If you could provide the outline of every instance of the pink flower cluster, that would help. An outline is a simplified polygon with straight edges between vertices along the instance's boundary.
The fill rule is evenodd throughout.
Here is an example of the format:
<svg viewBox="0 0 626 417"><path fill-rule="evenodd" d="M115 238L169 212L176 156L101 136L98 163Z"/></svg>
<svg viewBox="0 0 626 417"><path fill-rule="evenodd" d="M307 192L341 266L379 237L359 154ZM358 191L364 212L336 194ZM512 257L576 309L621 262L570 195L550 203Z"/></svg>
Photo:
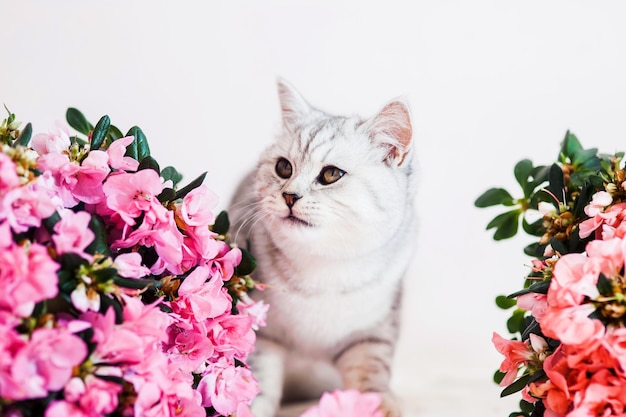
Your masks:
<svg viewBox="0 0 626 417"><path fill-rule="evenodd" d="M506 357L500 370L507 373L502 384L507 385L514 381L521 366L534 370L543 369L546 377L530 383L524 388L523 397L528 403L543 399L546 417L621 416L626 415L626 241L626 203L611 205L611 196L602 191L595 195L585 211L589 218L580 224L580 236L584 238L594 234L595 239L586 244L585 253L569 253L559 258L555 264L547 295L531 293L519 298L518 306L532 312L544 336L561 343L551 352L545 343L538 349L533 347L538 336L530 334L530 342L508 341L494 334L494 345Z"/></svg>
<svg viewBox="0 0 626 417"><path fill-rule="evenodd" d="M30 148L11 143L0 145L0 319L0 414L20 416L23 410L39 410L44 416L101 416L109 414L144 416L251 415L248 406L258 392L257 382L245 363L254 346L256 329L263 324L267 306L250 300L234 272L243 254L211 229L218 197L202 184L197 186L178 198L158 199L166 191L174 192L174 184L161 178L158 169L140 169L140 162L126 154L135 137L131 136L112 140L99 149L89 149L60 124L51 133L34 135Z"/></svg>

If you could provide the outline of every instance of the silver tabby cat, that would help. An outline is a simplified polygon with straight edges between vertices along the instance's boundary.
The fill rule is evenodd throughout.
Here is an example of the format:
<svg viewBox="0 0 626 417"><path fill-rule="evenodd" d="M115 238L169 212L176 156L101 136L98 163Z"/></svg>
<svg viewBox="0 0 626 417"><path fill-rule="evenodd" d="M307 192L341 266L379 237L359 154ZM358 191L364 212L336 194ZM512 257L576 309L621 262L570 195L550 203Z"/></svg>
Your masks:
<svg viewBox="0 0 626 417"><path fill-rule="evenodd" d="M389 390L393 352L397 336L402 279L412 255L416 231L414 210L415 172L413 164L412 128L408 106L400 100L388 102L377 115L367 119L331 115L310 106L292 86L279 79L278 86L282 115L282 130L277 139L261 156L256 170L243 181L229 210L238 244L249 248L259 262L254 278L268 287L254 295L270 304L267 326L260 330L255 352L249 360L262 391L252 404L254 417L274 417L282 402L319 398L322 392L338 388L381 392L384 400L382 408L386 416L400 416L400 406Z"/></svg>

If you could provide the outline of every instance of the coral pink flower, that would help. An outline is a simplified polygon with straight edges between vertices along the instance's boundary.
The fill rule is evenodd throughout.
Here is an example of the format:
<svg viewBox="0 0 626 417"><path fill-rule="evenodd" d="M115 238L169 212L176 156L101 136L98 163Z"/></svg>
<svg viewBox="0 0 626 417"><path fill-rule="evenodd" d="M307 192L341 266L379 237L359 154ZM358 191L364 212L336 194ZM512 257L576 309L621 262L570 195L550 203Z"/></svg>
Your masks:
<svg viewBox="0 0 626 417"><path fill-rule="evenodd" d="M606 211L602 212L595 210L590 211L596 214L592 217L579 225L579 233L581 238L586 238L596 231L596 238L604 238L604 234L610 234L622 224L625 216L626 208L626 203L619 203L609 207ZM601 234L597 232L601 230Z"/></svg>
<svg viewBox="0 0 626 417"><path fill-rule="evenodd" d="M133 158L124 156L126 151L127 146L133 142L134 136L123 137L112 142L106 152L107 152L109 159L109 165L114 169L126 171L136 171L139 166L139 162Z"/></svg>
<svg viewBox="0 0 626 417"><path fill-rule="evenodd" d="M383 413L379 410L382 400L380 394L371 392L366 394L355 390L336 390L332 392L328 392L323 394L318 405L308 409L301 417L384 417Z"/></svg>
<svg viewBox="0 0 626 417"><path fill-rule="evenodd" d="M38 133L32 136L31 147L40 155L44 155L50 153L55 153L59 154L65 151L67 151L70 146L70 137L71 133L66 125L59 121L56 121L54 127L47 133Z"/></svg>
<svg viewBox="0 0 626 417"><path fill-rule="evenodd" d="M535 293L527 293L529 294L524 294L517 297L517 303L518 307L527 311L530 311L532 315L540 324L548 308L547 295L543 294Z"/></svg>
<svg viewBox="0 0 626 417"><path fill-rule="evenodd" d="M502 386L507 386L514 382L517 376L520 366L527 364L532 359L534 352L529 342L524 342L506 339L502 337L497 333L493 331L492 342L498 352L505 356L505 358L501 364L499 370L506 374L500 384Z"/></svg>
<svg viewBox="0 0 626 417"><path fill-rule="evenodd" d="M589 217L593 217L603 212L605 208L611 204L613 200L611 196L608 192L604 191L596 192L592 197L592 199L589 203L584 209L584 211Z"/></svg>
<svg viewBox="0 0 626 417"><path fill-rule="evenodd" d="M92 242L95 236L93 231L88 227L92 217L89 213L82 211L76 213L70 210L64 211L61 219L54 227L54 233L52 237L57 253L61 254L68 253L74 253L90 261L94 258L84 251Z"/></svg>
<svg viewBox="0 0 626 417"><path fill-rule="evenodd" d="M146 169L133 173L119 173L109 177L103 187L108 207L117 212L127 224L132 226L136 224L136 220L142 213L151 209L154 204L160 204L155 196L161 193L163 187L159 176L154 170Z"/></svg>
<svg viewBox="0 0 626 417"><path fill-rule="evenodd" d="M240 404L249 404L259 391L257 382L248 368L240 366L235 366L224 358L220 358L217 362L210 365L198 385L197 391L201 393L203 399L202 405L206 407L211 406L215 408L221 415L230 415L237 411Z"/></svg>

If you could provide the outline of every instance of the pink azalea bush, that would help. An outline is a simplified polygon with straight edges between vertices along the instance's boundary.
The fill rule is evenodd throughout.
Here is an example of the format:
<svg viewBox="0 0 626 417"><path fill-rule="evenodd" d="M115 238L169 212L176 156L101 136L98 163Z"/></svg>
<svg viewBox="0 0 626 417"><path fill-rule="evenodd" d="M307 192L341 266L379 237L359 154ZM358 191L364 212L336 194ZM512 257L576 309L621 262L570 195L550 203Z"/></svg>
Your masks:
<svg viewBox="0 0 626 417"><path fill-rule="evenodd" d="M32 134L30 123L21 131L13 113L0 124L0 369L0 414L15 416L199 416L250 416L249 405L258 392L257 383L245 360L254 348L255 330L264 325L267 306L252 299L246 292L256 286L249 275L255 267L254 259L244 250L229 244L227 214L214 215L218 197L203 184L204 175L184 187L177 186L182 176L172 167L161 168L151 156L144 133L135 126L125 136L104 116L94 127L76 109L68 109L67 120L84 138L72 134L66 125L59 123L49 133Z"/></svg>
<svg viewBox="0 0 626 417"><path fill-rule="evenodd" d="M494 379L504 387L503 396L521 391L520 410L510 416L582 417L595 416L626 416L626 173L622 152L611 155L599 154L596 149L583 149L575 136L568 133L562 145L558 161L551 166L534 167L527 159L515 166L516 178L524 190L524 197L515 201L505 189L492 188L475 200L478 208L500 204L518 207L497 217L489 224L489 228L496 228L496 239L508 238L516 233L520 217L525 231L539 238L524 251L535 258L523 289L506 297L500 296L495 300L499 306L506 309L518 305L506 325L513 338L505 338L494 332L492 342L504 358ZM541 212L541 218L533 223L526 220L525 212L533 209Z"/></svg>

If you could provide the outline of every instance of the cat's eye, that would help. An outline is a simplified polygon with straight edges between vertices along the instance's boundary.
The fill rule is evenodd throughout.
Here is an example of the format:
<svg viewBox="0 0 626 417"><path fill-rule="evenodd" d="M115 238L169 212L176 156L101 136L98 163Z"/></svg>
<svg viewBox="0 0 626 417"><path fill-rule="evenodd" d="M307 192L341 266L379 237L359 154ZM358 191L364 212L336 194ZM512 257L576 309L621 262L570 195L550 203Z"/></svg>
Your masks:
<svg viewBox="0 0 626 417"><path fill-rule="evenodd" d="M290 162L286 159L282 157L280 158L279 158L275 166L275 170L277 174L280 178L287 179L291 177L292 175L292 166Z"/></svg>
<svg viewBox="0 0 626 417"><path fill-rule="evenodd" d="M346 172L334 166L328 166L323 168L318 177L318 181L323 185L328 185L334 183L343 177L346 173Z"/></svg>

